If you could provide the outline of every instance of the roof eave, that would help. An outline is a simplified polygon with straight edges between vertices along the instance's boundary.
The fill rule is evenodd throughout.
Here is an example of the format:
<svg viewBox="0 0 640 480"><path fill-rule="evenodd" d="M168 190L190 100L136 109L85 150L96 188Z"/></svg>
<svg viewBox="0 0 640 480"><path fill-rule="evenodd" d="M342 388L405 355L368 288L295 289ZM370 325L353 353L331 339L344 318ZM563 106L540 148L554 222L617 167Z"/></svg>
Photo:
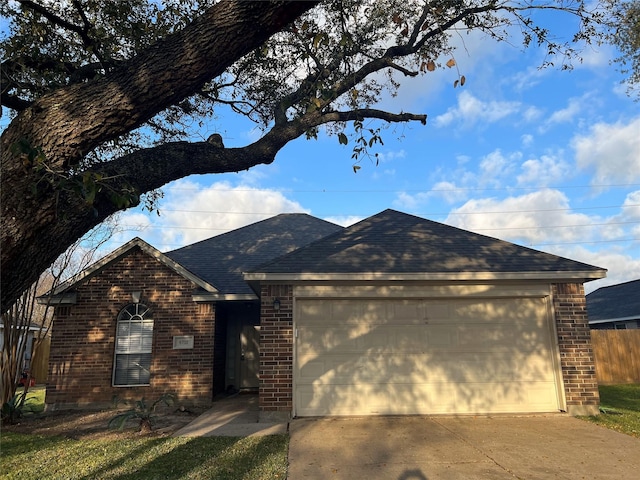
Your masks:
<svg viewBox="0 0 640 480"><path fill-rule="evenodd" d="M470 272L412 273L387 273L377 272L355 273L275 273L261 272L243 273L246 282L274 281L495 281L518 280L539 280L559 282L575 281L588 282L606 277L606 270L601 270L538 272Z"/></svg>
<svg viewBox="0 0 640 480"><path fill-rule="evenodd" d="M254 294L228 294L219 293L203 292L201 293L194 293L192 297L193 301L199 303L204 303L220 301L253 301L258 300L258 296Z"/></svg>
<svg viewBox="0 0 640 480"><path fill-rule="evenodd" d="M632 321L636 320L640 320L640 314L636 315L629 316L613 318L601 319L589 320L589 324L598 324L616 322Z"/></svg>

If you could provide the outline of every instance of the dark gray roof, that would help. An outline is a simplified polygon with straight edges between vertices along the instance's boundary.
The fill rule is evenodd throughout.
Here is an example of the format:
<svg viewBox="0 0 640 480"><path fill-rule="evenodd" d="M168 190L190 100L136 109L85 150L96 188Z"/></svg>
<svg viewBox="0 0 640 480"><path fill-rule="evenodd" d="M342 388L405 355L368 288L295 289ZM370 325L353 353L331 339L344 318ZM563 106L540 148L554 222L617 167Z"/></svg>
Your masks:
<svg viewBox="0 0 640 480"><path fill-rule="evenodd" d="M593 321L624 318L633 317L640 318L640 279L636 280L614 285L599 288L586 296L588 317L589 321Z"/></svg>
<svg viewBox="0 0 640 480"><path fill-rule="evenodd" d="M251 272L268 274L307 273L347 274L352 273L378 273L387 274L477 272L505 273L544 272L552 273L565 272L590 272L594 279L604 275L603 269L550 254L542 252L393 210L386 210L378 214L262 266Z"/></svg>
<svg viewBox="0 0 640 480"><path fill-rule="evenodd" d="M166 252L165 255L202 279L216 287L222 294L249 294L254 293L243 279L242 273L259 265L342 229L343 227L306 214L282 214L170 252Z"/></svg>

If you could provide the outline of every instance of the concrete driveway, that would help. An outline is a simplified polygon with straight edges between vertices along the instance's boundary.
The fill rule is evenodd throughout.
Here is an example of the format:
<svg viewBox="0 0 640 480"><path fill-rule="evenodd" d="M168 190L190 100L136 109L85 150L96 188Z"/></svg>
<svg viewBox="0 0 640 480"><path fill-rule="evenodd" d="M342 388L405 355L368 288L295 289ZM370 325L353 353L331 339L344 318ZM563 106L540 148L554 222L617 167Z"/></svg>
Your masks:
<svg viewBox="0 0 640 480"><path fill-rule="evenodd" d="M322 419L295 419L290 423L289 480L390 479L394 480L481 479L640 479L640 440L567 416L559 414L544 416L444 417L357 417Z"/></svg>

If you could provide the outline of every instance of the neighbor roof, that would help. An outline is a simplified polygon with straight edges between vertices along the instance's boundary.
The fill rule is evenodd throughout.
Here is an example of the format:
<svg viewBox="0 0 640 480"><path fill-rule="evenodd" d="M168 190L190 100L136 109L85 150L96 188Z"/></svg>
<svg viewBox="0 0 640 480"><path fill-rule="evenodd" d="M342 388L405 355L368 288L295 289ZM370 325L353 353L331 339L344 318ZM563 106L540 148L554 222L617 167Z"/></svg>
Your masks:
<svg viewBox="0 0 640 480"><path fill-rule="evenodd" d="M606 270L601 268L542 252L393 210L386 210L356 224L263 265L244 276L246 280L284 279L317 280L327 279L433 279L566 278L579 279L585 281L604 277Z"/></svg>
<svg viewBox="0 0 640 480"><path fill-rule="evenodd" d="M629 319L640 319L640 279L636 280L614 285L599 288L586 296L588 317L590 322L601 322L606 320L611 321Z"/></svg>
<svg viewBox="0 0 640 480"><path fill-rule="evenodd" d="M170 252L165 252L166 256L174 260L200 278L215 286L221 294L249 295L256 296L243 279L242 273L272 259L286 254L298 248L343 229L343 227L306 214L296 213L294 214L282 214Z"/></svg>

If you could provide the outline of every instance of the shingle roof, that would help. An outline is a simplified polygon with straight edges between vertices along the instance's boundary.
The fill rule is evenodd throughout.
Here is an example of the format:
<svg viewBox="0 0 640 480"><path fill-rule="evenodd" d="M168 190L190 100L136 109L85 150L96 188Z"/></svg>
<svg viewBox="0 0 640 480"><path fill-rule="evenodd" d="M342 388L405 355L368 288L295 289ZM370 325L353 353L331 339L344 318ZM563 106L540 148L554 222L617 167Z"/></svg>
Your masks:
<svg viewBox="0 0 640 480"><path fill-rule="evenodd" d="M205 281L213 285L223 294L252 294L253 292L243 279L242 273L272 259L283 255L328 235L340 231L343 227L306 214L282 214L173 251L164 254Z"/></svg>
<svg viewBox="0 0 640 480"><path fill-rule="evenodd" d="M593 321L633 317L640 318L640 279L636 280L614 285L599 288L586 296L587 306L587 310L589 321Z"/></svg>
<svg viewBox="0 0 640 480"><path fill-rule="evenodd" d="M506 273L546 272L550 273L567 272L586 272L593 278L604 276L604 269L517 245L393 210L387 210L311 244L283 257L269 262L252 271L251 273L285 274L290 273L316 273L339 274L374 273L391 274L477 272Z"/></svg>

